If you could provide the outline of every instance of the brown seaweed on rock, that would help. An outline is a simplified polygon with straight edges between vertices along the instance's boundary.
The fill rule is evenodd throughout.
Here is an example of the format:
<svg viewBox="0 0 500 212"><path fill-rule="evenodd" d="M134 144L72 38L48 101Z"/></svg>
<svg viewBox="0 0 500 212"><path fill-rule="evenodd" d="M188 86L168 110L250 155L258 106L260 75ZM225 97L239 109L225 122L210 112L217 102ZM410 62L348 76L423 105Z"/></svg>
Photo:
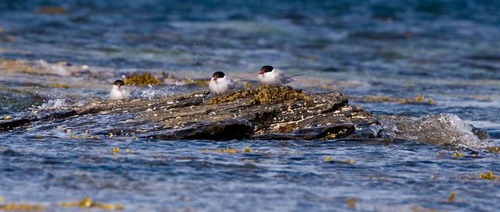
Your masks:
<svg viewBox="0 0 500 212"><path fill-rule="evenodd" d="M125 78L124 81L126 85L135 86L142 86L155 85L162 84L162 81L153 76L151 73L142 73L138 74L134 74Z"/></svg>

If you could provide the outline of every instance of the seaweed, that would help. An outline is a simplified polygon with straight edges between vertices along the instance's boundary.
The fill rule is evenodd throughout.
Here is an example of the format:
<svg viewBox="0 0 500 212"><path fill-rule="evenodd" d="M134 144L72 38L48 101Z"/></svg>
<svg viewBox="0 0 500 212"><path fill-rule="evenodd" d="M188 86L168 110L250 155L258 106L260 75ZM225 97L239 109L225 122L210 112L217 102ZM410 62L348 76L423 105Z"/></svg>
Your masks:
<svg viewBox="0 0 500 212"><path fill-rule="evenodd" d="M229 147L218 149L205 149L200 152L204 153L217 153L228 154L245 153L259 153L259 150L253 150L248 146L246 146L243 150L239 150L235 148L229 148Z"/></svg>
<svg viewBox="0 0 500 212"><path fill-rule="evenodd" d="M234 100L245 98L253 95L257 92L254 90L243 90L239 91L227 94L227 95L215 97L210 99L210 100L206 103L210 105L214 104L218 104L222 103L236 101Z"/></svg>
<svg viewBox="0 0 500 212"><path fill-rule="evenodd" d="M91 199L92 198L86 197L79 201L68 202L64 202L60 205L63 207L70 208L94 208L106 210L124 210L124 206L123 206L119 204L109 204L96 202Z"/></svg>
<svg viewBox="0 0 500 212"><path fill-rule="evenodd" d="M125 78L124 81L125 85L141 86L155 85L162 84L162 81L156 78L150 73L142 73L138 74L135 74Z"/></svg>
<svg viewBox="0 0 500 212"><path fill-rule="evenodd" d="M120 152L120 148L119 147L116 147L112 148L111 152L116 155L117 154Z"/></svg>
<svg viewBox="0 0 500 212"><path fill-rule="evenodd" d="M40 7L35 10L36 13L47 15L57 15L66 14L68 10L67 9L63 7L53 6L43 6L45 7Z"/></svg>
<svg viewBox="0 0 500 212"><path fill-rule="evenodd" d="M347 206L350 208L355 208L356 206L356 199L354 198L348 198L346 201Z"/></svg>
<svg viewBox="0 0 500 212"><path fill-rule="evenodd" d="M69 85L58 83L54 83L50 85L54 88L60 88L69 89L70 87Z"/></svg>
<svg viewBox="0 0 500 212"><path fill-rule="evenodd" d="M37 204L33 205L24 203L20 204L14 203L11 203L7 204L0 204L0 211L44 211L45 209L46 208L42 205Z"/></svg>
<svg viewBox="0 0 500 212"><path fill-rule="evenodd" d="M235 92L225 95L226 96L215 97L209 100L207 104L216 104L235 101L235 100L250 97L250 104L254 105L283 103L287 101L292 101L307 100L308 96L301 90L296 90L289 86L285 87L260 86L256 89L248 89Z"/></svg>
<svg viewBox="0 0 500 212"><path fill-rule="evenodd" d="M393 98L385 96L367 96L362 99L363 101L370 102L393 102L403 104L418 104L433 105L437 103L434 100L430 99L426 99L424 95L417 95L416 97L408 99L406 98L401 98L397 97Z"/></svg>
<svg viewBox="0 0 500 212"><path fill-rule="evenodd" d="M493 147L488 147L484 148L487 149L485 150L491 153L500 153L500 147L496 146L491 146Z"/></svg>
<svg viewBox="0 0 500 212"><path fill-rule="evenodd" d="M455 201L456 197L456 192L454 191L452 191L448 197L447 200L448 203L451 203Z"/></svg>
<svg viewBox="0 0 500 212"><path fill-rule="evenodd" d="M289 133L297 129L298 128L298 124L294 123L285 123L287 124L280 125L278 128L277 132L284 133Z"/></svg>
<svg viewBox="0 0 500 212"><path fill-rule="evenodd" d="M439 210L432 208L425 208L418 206L414 205L416 206L412 206L411 209L412 212L438 212Z"/></svg>
<svg viewBox="0 0 500 212"><path fill-rule="evenodd" d="M478 175L479 180L480 179L491 180L491 181L500 179L500 176L494 175L495 174L491 171L487 171L489 172L482 173Z"/></svg>
<svg viewBox="0 0 500 212"><path fill-rule="evenodd" d="M341 129L340 131L336 132L329 132L321 139L328 140L332 140L340 137L344 137L344 136L349 134L350 133L349 129L345 128Z"/></svg>
<svg viewBox="0 0 500 212"><path fill-rule="evenodd" d="M308 96L301 90L296 90L289 86L283 87L263 86L259 86L255 95L250 99L251 104L257 105L262 104L272 104L281 103L292 100L293 101L307 100Z"/></svg>
<svg viewBox="0 0 500 212"><path fill-rule="evenodd" d="M332 160L330 156L326 156L325 158L325 162L330 163L332 163L347 164L353 165L357 162L353 159L339 160Z"/></svg>
<svg viewBox="0 0 500 212"><path fill-rule="evenodd" d="M201 87L208 87L210 82L209 80L201 79L186 79L185 82L186 84L191 85L195 85Z"/></svg>
<svg viewBox="0 0 500 212"><path fill-rule="evenodd" d="M5 59L1 59L0 62L0 68L3 69L10 70L19 71L27 73L36 73L35 68L26 61L22 60L15 60Z"/></svg>

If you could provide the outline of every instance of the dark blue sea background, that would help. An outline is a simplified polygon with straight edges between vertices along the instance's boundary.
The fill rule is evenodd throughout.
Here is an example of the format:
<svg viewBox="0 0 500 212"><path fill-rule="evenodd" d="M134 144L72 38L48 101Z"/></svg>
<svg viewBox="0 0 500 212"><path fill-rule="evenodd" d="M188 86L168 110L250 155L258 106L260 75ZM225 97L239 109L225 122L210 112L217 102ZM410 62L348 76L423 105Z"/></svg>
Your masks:
<svg viewBox="0 0 500 212"><path fill-rule="evenodd" d="M48 108L76 102L82 104L93 98L105 98L113 80L131 72L169 73L208 80L214 71L223 71L234 78L255 76L262 65L272 65L298 76L292 86L309 92L340 91L350 97L350 103L360 105L378 115L419 116L444 113L455 114L466 122L487 130L492 146L500 144L500 1L472 0L407 0L395 1L373 0L300 1L218 0L197 1L125 0L114 1L82 0L0 0L0 60L22 60L39 64L56 64L64 61L75 67L90 67L94 74L33 74L0 71L0 116L15 118L35 108ZM251 140L211 141L205 140L167 141L118 136L91 138L74 137L69 133L65 121L60 121L55 129L46 130L43 125L28 126L24 129L0 133L0 205L14 202L44 205L48 211L74 210L60 206L61 202L78 201L86 197L99 202L123 205L126 211L429 211L499 211L500 179L492 180L479 179L478 175L491 171L496 175L500 175L499 154L482 151L478 153L457 152L412 141L397 141L390 143L338 139L330 141L267 141ZM193 91L198 88L177 86L150 87L137 98L158 98L162 96ZM396 102L365 101L367 96L412 99L420 95L432 100L433 104L400 104ZM104 115L93 123L93 128L106 129L117 117ZM71 89L52 88L49 83L69 84ZM83 125L73 133L83 133L88 125Z"/></svg>

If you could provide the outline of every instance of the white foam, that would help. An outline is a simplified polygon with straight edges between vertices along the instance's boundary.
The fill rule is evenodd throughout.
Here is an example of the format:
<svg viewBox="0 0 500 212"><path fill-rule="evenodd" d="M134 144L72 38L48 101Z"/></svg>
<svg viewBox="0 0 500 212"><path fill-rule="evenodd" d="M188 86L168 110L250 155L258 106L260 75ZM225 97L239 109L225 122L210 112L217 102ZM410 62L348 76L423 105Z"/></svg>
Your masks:
<svg viewBox="0 0 500 212"><path fill-rule="evenodd" d="M67 100L65 99L56 99L52 100L49 100L45 103L44 103L36 109L44 110L53 109L55 109L60 108L68 105Z"/></svg>
<svg viewBox="0 0 500 212"><path fill-rule="evenodd" d="M448 113L443 114L423 116L419 121L422 127L423 126L427 125L431 127L430 129L435 129L445 133L442 135L447 135L448 142L449 142L460 147L472 148L477 149L486 147L486 143L480 140L472 131L471 125L465 122L456 115Z"/></svg>

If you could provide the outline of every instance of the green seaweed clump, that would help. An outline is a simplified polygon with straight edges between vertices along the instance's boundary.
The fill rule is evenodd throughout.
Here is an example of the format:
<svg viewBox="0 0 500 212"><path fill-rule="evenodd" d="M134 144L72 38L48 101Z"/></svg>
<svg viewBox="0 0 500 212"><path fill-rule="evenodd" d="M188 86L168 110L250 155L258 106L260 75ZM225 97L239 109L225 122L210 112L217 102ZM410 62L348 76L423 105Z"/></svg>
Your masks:
<svg viewBox="0 0 500 212"><path fill-rule="evenodd" d="M491 171L488 171L488 172L480 174L479 173L479 177L478 175L479 179L491 180L493 180L491 181L496 180L500 178L500 176L493 175L495 174Z"/></svg>
<svg viewBox="0 0 500 212"><path fill-rule="evenodd" d="M254 105L265 104L269 104L282 103L291 100L298 101L303 100L307 100L308 96L301 90L296 90L290 87L279 87L265 86L261 86L256 89L243 90L231 93L224 96L216 97L213 98L208 101L208 104L216 104L234 101L238 99L250 97L250 103Z"/></svg>
<svg viewBox="0 0 500 212"><path fill-rule="evenodd" d="M41 205L21 204L14 203L10 203L8 204L0 204L0 211L44 211L45 209L45 207Z"/></svg>
<svg viewBox="0 0 500 212"><path fill-rule="evenodd" d="M60 205L63 207L70 208L74 207L75 208L94 208L106 210L124 210L124 208L122 205L116 204L106 204L93 201L91 198L87 197L86 197L81 200L82 201L76 202L65 202Z"/></svg>
<svg viewBox="0 0 500 212"><path fill-rule="evenodd" d="M154 85L160 84L163 82L162 81L156 78L150 73L142 73L140 74L136 74L131 76L124 79L124 83L127 85L141 86Z"/></svg>
<svg viewBox="0 0 500 212"><path fill-rule="evenodd" d="M63 7L53 6L48 6L44 7L41 7L36 9L35 12L40 14L51 15L58 15L65 14L67 13L67 9Z"/></svg>
<svg viewBox="0 0 500 212"><path fill-rule="evenodd" d="M435 101L431 99L427 99L422 95L418 95L414 98L407 99L405 98L397 98L399 97L392 98L385 96L367 96L363 98L363 101L370 102L395 102L401 104L415 104L434 105Z"/></svg>
<svg viewBox="0 0 500 212"><path fill-rule="evenodd" d="M500 153L500 147L496 146L491 146L493 147L486 147L486 150L491 153Z"/></svg>
<svg viewBox="0 0 500 212"><path fill-rule="evenodd" d="M195 85L200 87L204 87L202 88L208 87L210 82L209 80L201 79L186 79L186 83L189 84Z"/></svg>
<svg viewBox="0 0 500 212"><path fill-rule="evenodd" d="M54 83L50 85L54 88L62 88L67 89L72 88L68 85L59 83Z"/></svg>
<svg viewBox="0 0 500 212"><path fill-rule="evenodd" d="M298 101L303 100L307 100L308 96L301 90L296 90L289 86L285 87L262 86L259 86L255 95L251 99L251 104L257 105L261 104L265 104L282 103L291 100Z"/></svg>
<svg viewBox="0 0 500 212"><path fill-rule="evenodd" d="M450 203L454 202L456 198L456 193L457 192L453 191L449 194L451 195L447 198L447 202Z"/></svg>
<svg viewBox="0 0 500 212"><path fill-rule="evenodd" d="M354 198L348 198L346 201L347 206L350 208L356 208L356 199Z"/></svg>
<svg viewBox="0 0 500 212"><path fill-rule="evenodd" d="M288 123L290 124L286 124L279 126L279 127L277 131L281 133L289 133L297 129L298 127L299 126L295 123Z"/></svg>
<svg viewBox="0 0 500 212"><path fill-rule="evenodd" d="M329 132L322 138L325 140L331 140L344 136L349 133L349 130L346 128L344 128L337 132Z"/></svg>
<svg viewBox="0 0 500 212"><path fill-rule="evenodd" d="M235 100L248 97L251 96L252 96L257 92L254 90L242 90L240 91L239 91L227 94L227 95L215 97L210 99L210 100L206 103L211 105L213 104L217 104L222 103L235 101Z"/></svg>

